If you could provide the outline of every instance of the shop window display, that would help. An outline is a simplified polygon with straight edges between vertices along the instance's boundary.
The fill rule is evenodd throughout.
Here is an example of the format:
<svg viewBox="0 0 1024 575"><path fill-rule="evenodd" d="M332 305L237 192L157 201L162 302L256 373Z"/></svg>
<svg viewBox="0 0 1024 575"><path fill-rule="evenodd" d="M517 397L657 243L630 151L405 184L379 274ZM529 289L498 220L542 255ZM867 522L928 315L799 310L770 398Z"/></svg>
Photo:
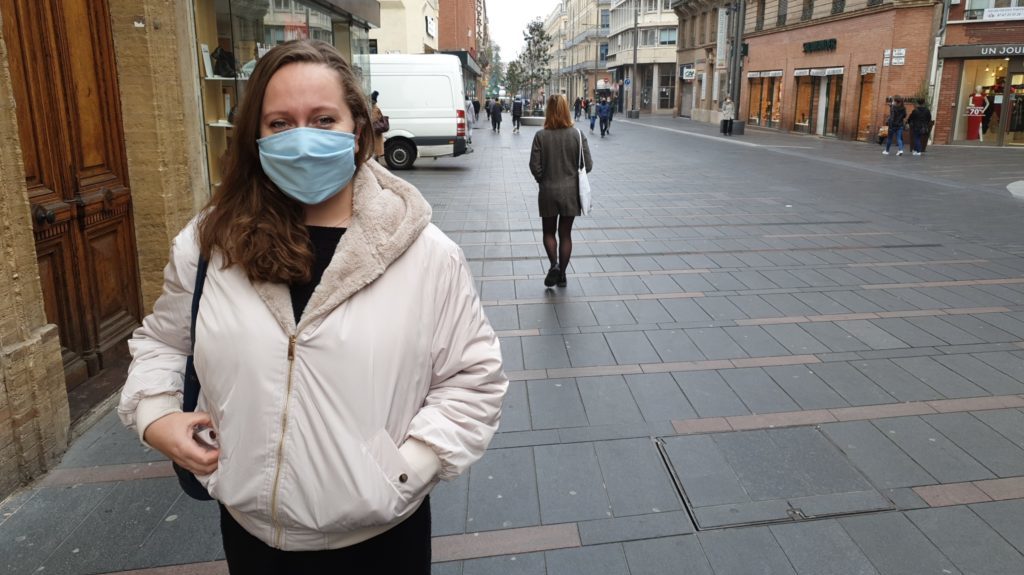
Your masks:
<svg viewBox="0 0 1024 575"><path fill-rule="evenodd" d="M750 83L748 114L747 124L772 128L778 128L781 122L782 99L783 93L781 71L760 72L760 74L773 74L769 77L751 78Z"/></svg>
<svg viewBox="0 0 1024 575"><path fill-rule="evenodd" d="M1013 130L1013 111L1020 115L1020 106L1015 106L1023 88L1020 81L1021 73L1008 78L1009 61L1005 59L992 59L990 60L965 60L960 90L961 97L959 102L954 140L971 141L982 143L999 143L996 134L1001 123L1003 114L1010 113L1008 131L1020 133L1020 129ZM1011 82L1009 99L1005 94L1006 81Z"/></svg>
<svg viewBox="0 0 1024 575"><path fill-rule="evenodd" d="M818 88L819 78L806 75L796 77L796 94L795 99L796 103L794 119L794 131L809 134L813 132L816 125L816 106L815 96L818 92Z"/></svg>

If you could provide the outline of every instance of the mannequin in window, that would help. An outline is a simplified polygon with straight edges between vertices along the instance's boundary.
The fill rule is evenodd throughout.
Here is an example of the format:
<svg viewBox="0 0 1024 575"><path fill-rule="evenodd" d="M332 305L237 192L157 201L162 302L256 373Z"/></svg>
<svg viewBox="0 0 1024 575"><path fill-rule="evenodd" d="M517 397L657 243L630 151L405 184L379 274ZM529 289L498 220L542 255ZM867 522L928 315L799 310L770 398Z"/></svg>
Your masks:
<svg viewBox="0 0 1024 575"><path fill-rule="evenodd" d="M966 140L974 140L983 141L983 134L981 128L985 113L989 106L989 102L982 90L982 86L978 85L968 98L967 105L967 131Z"/></svg>

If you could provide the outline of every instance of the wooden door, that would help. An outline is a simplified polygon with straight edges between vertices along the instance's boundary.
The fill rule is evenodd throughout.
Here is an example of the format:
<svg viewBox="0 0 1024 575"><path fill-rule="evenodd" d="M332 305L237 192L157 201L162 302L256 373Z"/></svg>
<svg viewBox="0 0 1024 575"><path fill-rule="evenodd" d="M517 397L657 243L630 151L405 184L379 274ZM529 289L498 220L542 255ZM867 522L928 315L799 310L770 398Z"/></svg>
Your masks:
<svg viewBox="0 0 1024 575"><path fill-rule="evenodd" d="M45 310L49 321L59 327L67 385L69 390L126 353L125 340L142 317L130 188L128 181L110 20L106 0L0 0L17 112Z"/></svg>

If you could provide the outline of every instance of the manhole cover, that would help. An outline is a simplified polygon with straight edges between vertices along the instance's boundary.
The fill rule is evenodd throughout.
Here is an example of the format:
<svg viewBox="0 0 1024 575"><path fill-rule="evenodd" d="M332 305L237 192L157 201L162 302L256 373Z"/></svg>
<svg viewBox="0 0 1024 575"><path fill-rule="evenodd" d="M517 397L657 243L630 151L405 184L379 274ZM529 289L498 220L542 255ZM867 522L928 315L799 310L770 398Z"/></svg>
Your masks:
<svg viewBox="0 0 1024 575"><path fill-rule="evenodd" d="M782 429L660 438L659 444L699 529L710 529L752 524L784 522L812 518L893 509L892 503L872 486L867 480L821 432L813 428L789 428Z"/></svg>

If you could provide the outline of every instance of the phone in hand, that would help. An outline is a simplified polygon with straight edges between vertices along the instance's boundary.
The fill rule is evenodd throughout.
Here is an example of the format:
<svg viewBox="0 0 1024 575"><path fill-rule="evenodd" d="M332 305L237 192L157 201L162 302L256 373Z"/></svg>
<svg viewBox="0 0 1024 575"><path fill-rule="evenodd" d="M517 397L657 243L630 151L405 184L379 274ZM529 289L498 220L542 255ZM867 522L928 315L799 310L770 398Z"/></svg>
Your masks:
<svg viewBox="0 0 1024 575"><path fill-rule="evenodd" d="M193 432L192 436L195 441L207 449L219 449L219 444L217 431L213 428L205 425L198 425L193 428Z"/></svg>

